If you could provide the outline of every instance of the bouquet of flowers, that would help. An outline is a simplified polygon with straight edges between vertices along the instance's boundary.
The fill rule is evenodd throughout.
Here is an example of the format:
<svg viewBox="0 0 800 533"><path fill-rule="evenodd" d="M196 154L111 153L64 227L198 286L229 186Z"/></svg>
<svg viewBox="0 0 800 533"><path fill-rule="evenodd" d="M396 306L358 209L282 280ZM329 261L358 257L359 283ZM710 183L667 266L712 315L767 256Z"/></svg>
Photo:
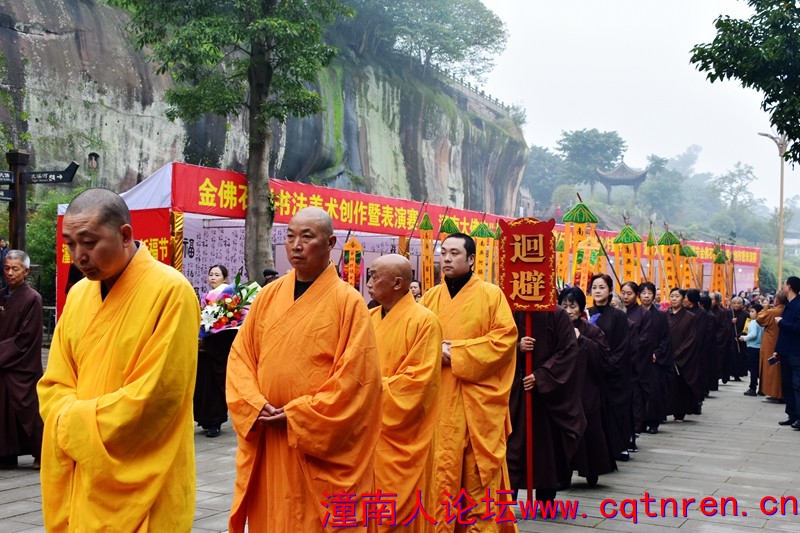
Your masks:
<svg viewBox="0 0 800 533"><path fill-rule="evenodd" d="M261 288L256 281L245 284L241 282L241 271L236 276L233 284L227 287L217 294L209 293L201 299L201 316L200 339L204 339L210 335L227 329L240 327L245 319L251 304Z"/></svg>

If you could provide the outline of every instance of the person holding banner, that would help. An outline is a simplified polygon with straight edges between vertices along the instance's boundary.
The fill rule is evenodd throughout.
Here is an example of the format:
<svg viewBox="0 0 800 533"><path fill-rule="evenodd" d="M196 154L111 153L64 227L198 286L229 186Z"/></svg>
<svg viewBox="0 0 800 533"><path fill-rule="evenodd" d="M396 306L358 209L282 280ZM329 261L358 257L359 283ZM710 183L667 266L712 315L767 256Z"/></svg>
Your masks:
<svg viewBox="0 0 800 533"><path fill-rule="evenodd" d="M432 312L417 303L409 288L412 278L411 264L404 256L389 253L373 261L367 286L370 295L381 305L371 310L372 323L375 329L383 382L381 434L376 448L375 469L376 489L397 494L395 501L397 524L379 526L379 530L410 533L432 532L432 527L425 519L418 517L406 526L401 523L414 515L417 502L422 500L423 508L432 510L439 505L440 494L434 493L433 476L433 446L437 415L442 357L441 353L442 335L438 320Z"/></svg>
<svg viewBox="0 0 800 533"><path fill-rule="evenodd" d="M427 290L420 303L435 313L439 320L443 334L441 383L439 397L440 406L434 457L436 494L441 496L445 490L455 499L463 489L478 503L490 491L493 498L511 501L506 458L506 442L510 428L509 395L514 378L517 329L507 300L500 288L478 278L472 273L477 248L472 237L462 233L452 233L441 244L441 269L445 282ZM472 531L498 532L517 531L514 524L481 519L483 509L477 506L463 515L464 520L477 519ZM455 521L446 522L444 505L436 506L437 532L455 531Z"/></svg>

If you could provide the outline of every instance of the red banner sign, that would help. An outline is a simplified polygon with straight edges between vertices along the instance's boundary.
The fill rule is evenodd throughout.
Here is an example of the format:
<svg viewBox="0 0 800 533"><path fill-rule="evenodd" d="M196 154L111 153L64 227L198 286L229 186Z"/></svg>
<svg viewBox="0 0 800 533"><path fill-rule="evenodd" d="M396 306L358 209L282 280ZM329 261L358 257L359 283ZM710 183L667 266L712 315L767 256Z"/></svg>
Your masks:
<svg viewBox="0 0 800 533"><path fill-rule="evenodd" d="M405 200L286 181L270 180L276 222L287 223L298 210L310 206L318 207L327 211L333 219L335 228L340 229L409 237L413 228L415 236L419 236L418 221L427 212L434 226L434 238L445 216L451 218L462 232L469 234L482 220L494 230L500 217L495 215L431 204L426 204Z"/></svg>
<svg viewBox="0 0 800 533"><path fill-rule="evenodd" d="M153 257L163 263L170 265L172 254L170 239L171 234L170 221L170 210L166 208L133 210L131 216L134 239L145 244ZM66 299L67 287L72 261L67 247L62 236L62 228L63 216L59 216L57 221L56 252L57 269L56 278L56 307L57 317L61 314Z"/></svg>
<svg viewBox="0 0 800 533"><path fill-rule="evenodd" d="M173 209L177 211L218 216L230 218L245 218L248 204L248 190L246 176L242 173L209 168L191 165L172 164L172 172Z"/></svg>
<svg viewBox="0 0 800 533"><path fill-rule="evenodd" d="M501 235L499 245L499 284L514 311L553 311L557 305L556 290L555 240L553 231L555 224L554 218L546 222L531 218L523 218L508 222L500 220Z"/></svg>

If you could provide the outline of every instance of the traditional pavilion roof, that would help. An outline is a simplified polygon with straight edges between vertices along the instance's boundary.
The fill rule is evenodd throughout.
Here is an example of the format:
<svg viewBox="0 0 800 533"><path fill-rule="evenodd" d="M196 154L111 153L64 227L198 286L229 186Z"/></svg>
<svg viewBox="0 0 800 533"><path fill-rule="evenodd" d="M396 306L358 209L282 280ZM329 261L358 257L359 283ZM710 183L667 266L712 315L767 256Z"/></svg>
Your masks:
<svg viewBox="0 0 800 533"><path fill-rule="evenodd" d="M609 171L595 170L600 177L600 181L605 185L633 185L640 184L646 179L647 169L641 170L633 169L626 165L623 159L617 167Z"/></svg>
<svg viewBox="0 0 800 533"><path fill-rule="evenodd" d="M635 243L642 242L641 236L634 230L632 226L626 224L621 230L619 234L614 238L613 243L616 244L631 244Z"/></svg>
<svg viewBox="0 0 800 533"><path fill-rule="evenodd" d="M696 253L690 245L686 245L682 246L680 251L680 255L684 257L698 257Z"/></svg>
<svg viewBox="0 0 800 533"><path fill-rule="evenodd" d="M720 251L716 256L715 261L714 259L714 264L725 264L727 260L727 257L724 251Z"/></svg>
<svg viewBox="0 0 800 533"><path fill-rule="evenodd" d="M424 213L423 217L419 226L420 231L421 230L433 230L433 226L429 216L428 213Z"/></svg>
<svg viewBox="0 0 800 533"><path fill-rule="evenodd" d="M658 245L664 245L668 246L675 245L681 245L680 239L672 232L668 230L661 236L657 242Z"/></svg>
<svg viewBox="0 0 800 533"><path fill-rule="evenodd" d="M480 222L470 234L471 237L484 238L494 238L494 234L485 222Z"/></svg>
<svg viewBox="0 0 800 533"><path fill-rule="evenodd" d="M460 230L451 217L446 217L443 221L440 228L440 232L447 234L459 233Z"/></svg>
<svg viewBox="0 0 800 533"><path fill-rule="evenodd" d="M579 202L563 216L562 221L566 222L582 224L589 223L598 223L599 220L595 214L583 202Z"/></svg>

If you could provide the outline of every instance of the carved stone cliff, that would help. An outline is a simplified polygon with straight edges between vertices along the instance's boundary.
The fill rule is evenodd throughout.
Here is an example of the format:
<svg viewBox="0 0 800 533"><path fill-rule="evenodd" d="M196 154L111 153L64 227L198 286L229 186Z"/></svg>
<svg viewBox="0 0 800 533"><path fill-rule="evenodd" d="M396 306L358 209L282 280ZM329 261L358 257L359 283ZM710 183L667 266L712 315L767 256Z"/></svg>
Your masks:
<svg viewBox="0 0 800 533"><path fill-rule="evenodd" d="M170 160L243 170L248 153L243 118L228 120L210 116L194 124L166 120L164 94L170 83L169 77L156 75L141 53L135 50L125 34L126 13L89 0L53 0L0 3L0 147L28 149L32 155L32 169L61 169L73 159L82 165L78 179L124 191ZM273 129L271 173L276 178L310 182L508 215L512 214L528 150L520 132L501 107L463 87L386 62L367 65L344 49L334 65L320 73L318 87L326 108L320 115L292 120Z"/></svg>

